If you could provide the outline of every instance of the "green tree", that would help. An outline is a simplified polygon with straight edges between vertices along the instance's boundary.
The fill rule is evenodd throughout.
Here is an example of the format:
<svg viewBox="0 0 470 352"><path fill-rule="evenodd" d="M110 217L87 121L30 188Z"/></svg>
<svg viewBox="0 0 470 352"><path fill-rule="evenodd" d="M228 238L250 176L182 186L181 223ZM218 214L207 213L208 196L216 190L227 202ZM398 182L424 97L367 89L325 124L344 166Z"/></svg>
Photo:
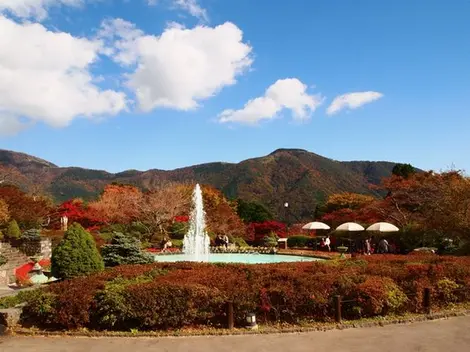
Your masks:
<svg viewBox="0 0 470 352"><path fill-rule="evenodd" d="M152 255L141 251L140 241L135 238L116 232L112 238L111 243L102 247L102 253L105 266L110 267L125 264L148 264L154 262L154 259Z"/></svg>
<svg viewBox="0 0 470 352"><path fill-rule="evenodd" d="M29 229L22 234L21 239L25 241L39 241L41 238L41 230L37 229Z"/></svg>
<svg viewBox="0 0 470 352"><path fill-rule="evenodd" d="M239 199L237 202L237 212L239 216L245 223L258 222L264 222L273 219L273 216L267 208L263 205L259 203L255 202L249 202Z"/></svg>
<svg viewBox="0 0 470 352"><path fill-rule="evenodd" d="M103 270L104 266L102 258L96 246L96 244L91 234L84 229L81 225L74 223L69 228L64 237L57 247L53 250L51 264L52 275L58 278L62 278L66 279L98 272Z"/></svg>
<svg viewBox="0 0 470 352"><path fill-rule="evenodd" d="M8 225L7 231L6 234L7 238L12 239L19 239L21 236L21 232L17 222L15 221L17 220L11 220Z"/></svg>
<svg viewBox="0 0 470 352"><path fill-rule="evenodd" d="M404 178L408 178L412 175L416 173L416 171L414 167L410 164L399 164L401 163L397 164L393 167L392 172L393 175L400 176Z"/></svg>
<svg viewBox="0 0 470 352"><path fill-rule="evenodd" d="M189 228L189 223L187 222L175 222L171 225L170 230L170 237L173 239L183 239Z"/></svg>
<svg viewBox="0 0 470 352"><path fill-rule="evenodd" d="M269 233L271 234L267 235L263 238L263 246L272 248L277 246L278 244L279 237L274 233Z"/></svg>

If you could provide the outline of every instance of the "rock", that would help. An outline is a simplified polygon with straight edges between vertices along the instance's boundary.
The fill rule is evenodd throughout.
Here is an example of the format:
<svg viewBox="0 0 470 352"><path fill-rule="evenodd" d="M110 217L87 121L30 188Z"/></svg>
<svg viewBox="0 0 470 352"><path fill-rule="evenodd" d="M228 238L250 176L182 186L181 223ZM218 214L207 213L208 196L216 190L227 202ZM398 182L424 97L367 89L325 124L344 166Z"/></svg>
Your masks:
<svg viewBox="0 0 470 352"><path fill-rule="evenodd" d="M15 308L11 308L7 309L1 309L0 312L0 325L4 325L5 327L10 328L15 326L19 323L22 310L23 309Z"/></svg>

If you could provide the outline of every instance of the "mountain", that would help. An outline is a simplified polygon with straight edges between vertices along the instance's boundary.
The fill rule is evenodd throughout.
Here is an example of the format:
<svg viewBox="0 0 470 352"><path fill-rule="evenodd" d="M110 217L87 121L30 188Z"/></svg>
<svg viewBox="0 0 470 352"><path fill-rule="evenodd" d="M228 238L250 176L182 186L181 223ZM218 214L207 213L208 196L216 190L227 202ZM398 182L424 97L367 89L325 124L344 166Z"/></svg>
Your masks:
<svg viewBox="0 0 470 352"><path fill-rule="evenodd" d="M239 163L230 163L216 162L192 166L169 171L157 170L140 171L130 170L114 174L99 170L93 170L76 167L60 167L44 160L25 154L0 149L0 181L2 173L21 187L31 192L41 192L49 194L58 202L74 197L93 199L102 191L105 185L115 182L135 185L145 190L151 189L164 181L195 182L211 185L221 190L229 198L240 198L250 201L256 200L264 204L276 214L282 217L294 216L291 221L313 217L317 204L324 201L329 194L346 191L374 195L379 195L371 186L379 184L382 178L391 175L391 171L395 163L389 162L356 161L344 162L336 161L301 149L279 149L266 156L246 160ZM284 202L289 202L289 208L284 208Z"/></svg>

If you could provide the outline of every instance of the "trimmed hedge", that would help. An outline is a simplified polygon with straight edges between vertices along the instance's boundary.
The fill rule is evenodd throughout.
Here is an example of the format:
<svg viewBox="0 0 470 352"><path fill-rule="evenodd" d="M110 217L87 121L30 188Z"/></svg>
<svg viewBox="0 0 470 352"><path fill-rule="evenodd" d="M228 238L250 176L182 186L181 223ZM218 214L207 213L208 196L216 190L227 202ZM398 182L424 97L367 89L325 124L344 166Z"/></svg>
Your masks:
<svg viewBox="0 0 470 352"><path fill-rule="evenodd" d="M309 236L300 235L296 235L294 236L288 237L287 241L288 247L306 247L311 244L314 240L313 238Z"/></svg>
<svg viewBox="0 0 470 352"><path fill-rule="evenodd" d="M347 300L355 300L355 303L344 305L343 316L347 318L369 317L391 313L422 311L422 293L425 287L431 287L433 305L441 306L470 300L470 258L441 257L429 255L396 256L382 255L346 260L255 265L178 263L158 263L147 265L119 266L90 276L52 284L33 297L24 308L22 317L26 323L46 328L60 329L89 328L93 329L122 330L136 329L143 330L178 328L190 325L222 326L226 323L225 302L233 300L236 323L243 324L246 312L256 312L260 321L299 322L305 318L320 321L332 321L334 317L332 299L334 295L340 295Z"/></svg>

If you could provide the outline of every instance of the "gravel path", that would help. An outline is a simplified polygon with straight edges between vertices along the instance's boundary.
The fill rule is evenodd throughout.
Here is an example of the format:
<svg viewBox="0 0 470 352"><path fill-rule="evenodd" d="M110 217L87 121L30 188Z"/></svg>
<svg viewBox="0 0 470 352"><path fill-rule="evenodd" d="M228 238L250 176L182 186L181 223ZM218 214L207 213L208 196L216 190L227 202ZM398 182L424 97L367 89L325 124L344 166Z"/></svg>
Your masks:
<svg viewBox="0 0 470 352"><path fill-rule="evenodd" d="M281 352L290 351L367 352L378 351L382 352L393 351L405 352L418 351L437 351L441 352L470 351L470 316L441 320L416 323L404 325L391 325L383 327L379 327L290 334L200 337L160 338L88 338L66 337L5 337L0 340L0 352L7 352L19 351L24 352L42 351L55 352L126 352L130 351L141 352L160 351L183 352L219 352L232 351Z"/></svg>

